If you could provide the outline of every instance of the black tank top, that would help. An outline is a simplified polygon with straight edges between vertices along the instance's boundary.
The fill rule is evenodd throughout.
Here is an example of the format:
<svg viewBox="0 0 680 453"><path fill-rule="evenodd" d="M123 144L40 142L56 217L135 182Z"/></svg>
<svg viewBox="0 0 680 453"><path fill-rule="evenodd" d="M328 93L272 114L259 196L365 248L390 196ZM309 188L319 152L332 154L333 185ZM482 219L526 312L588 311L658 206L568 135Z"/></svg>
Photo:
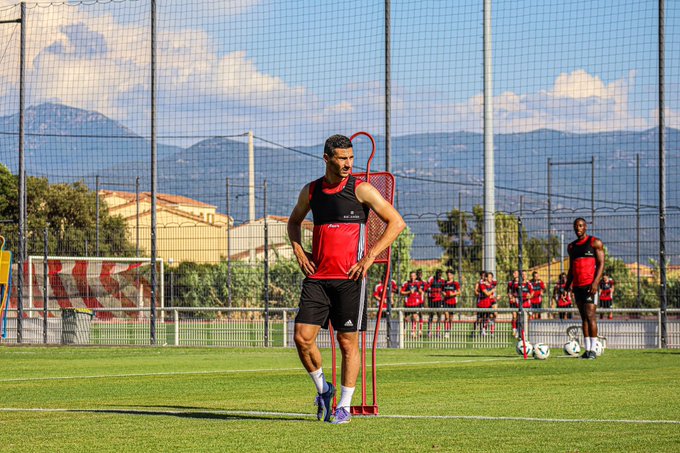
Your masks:
<svg viewBox="0 0 680 453"><path fill-rule="evenodd" d="M356 223L365 224L368 217L369 209L358 201L355 194L356 180L354 176L350 175L344 188L339 192L335 194L327 194L322 191L323 177L315 181L314 188L310 201L310 205L313 216L314 225L322 225L334 223Z"/></svg>

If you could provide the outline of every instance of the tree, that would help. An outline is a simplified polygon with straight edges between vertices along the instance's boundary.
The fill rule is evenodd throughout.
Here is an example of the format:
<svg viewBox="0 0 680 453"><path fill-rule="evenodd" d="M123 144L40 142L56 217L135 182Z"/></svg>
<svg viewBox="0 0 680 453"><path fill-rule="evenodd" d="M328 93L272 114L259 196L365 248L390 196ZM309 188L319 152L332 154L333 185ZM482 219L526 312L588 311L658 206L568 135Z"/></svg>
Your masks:
<svg viewBox="0 0 680 453"><path fill-rule="evenodd" d="M435 241L444 251L443 259L446 266L456 268L457 264L459 247L462 247L463 269L465 273L475 273L482 269L483 265L482 260L484 247L483 214L483 208L478 205L473 207L472 218L467 214L454 209L449 212L444 220L437 220L440 233L434 236ZM496 271L498 275L505 275L510 273L518 267L518 222L515 216L501 212L495 212L496 240ZM527 268L548 262L548 255L556 256L559 248L559 243L556 237L545 238L529 237L523 228L524 245L523 252L523 267Z"/></svg>
<svg viewBox="0 0 680 453"><path fill-rule="evenodd" d="M537 237L529 237L524 242L523 254L525 258L525 267L532 267L548 263L552 259L559 257L559 247L560 245L557 236L553 235L547 238Z"/></svg>
<svg viewBox="0 0 680 453"><path fill-rule="evenodd" d="M43 231L49 224L49 253L55 255L94 255L96 232L96 193L90 190L83 182L50 184L47 178L27 177L26 184L26 240L28 253L43 253ZM11 222L3 224L2 233L7 240L7 249L18 249L18 224L19 216L18 193L18 178L10 173L6 166L0 165L0 218ZM134 247L127 241L124 219L111 216L105 204L100 202L99 212L100 226L100 237L99 250L101 256L130 256L134 254Z"/></svg>
<svg viewBox="0 0 680 453"><path fill-rule="evenodd" d="M457 209L453 209L446 214L445 220L437 220L438 228L441 233L434 235L435 243L444 249L444 254L443 259L445 267L457 268L459 248L461 250L463 265L463 269L467 271L471 271L479 267L479 249L468 223L468 214Z"/></svg>

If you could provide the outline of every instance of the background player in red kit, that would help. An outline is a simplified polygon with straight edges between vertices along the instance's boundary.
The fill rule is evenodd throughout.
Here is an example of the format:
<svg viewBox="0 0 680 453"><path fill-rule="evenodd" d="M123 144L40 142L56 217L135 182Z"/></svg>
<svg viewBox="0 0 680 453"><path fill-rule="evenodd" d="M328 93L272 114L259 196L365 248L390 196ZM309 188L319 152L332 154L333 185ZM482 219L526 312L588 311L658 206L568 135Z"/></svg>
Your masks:
<svg viewBox="0 0 680 453"><path fill-rule="evenodd" d="M493 277L493 273L485 273L484 279L479 282L479 294L477 308L485 308L483 309L495 308L496 302L496 296L495 292L497 283ZM473 327L472 337L474 337L476 328L480 329L481 336L486 336L490 321L493 317L493 312L478 312L476 321Z"/></svg>
<svg viewBox="0 0 680 453"><path fill-rule="evenodd" d="M417 279L417 272L411 272L410 275L409 280L402 285L400 293L405 296L405 301L404 306L407 308L421 308L424 304L424 294L425 286L423 281ZM406 322L410 321L412 324L412 336L416 337L416 328L418 327L418 332L422 335L422 323L419 323L420 319L420 314L416 312L412 313L406 313Z"/></svg>
<svg viewBox="0 0 680 453"><path fill-rule="evenodd" d="M368 183L363 183L351 175L354 158L351 140L343 135L334 135L327 140L324 147L325 175L303 187L288 222L288 235L299 266L306 276L303 283L298 313L296 317L294 338L300 360L314 382L317 392L317 417L328 422L331 418L331 402L336 390L325 379L322 367L322 358L316 342L319 331L331 322L336 331L342 358L342 391L333 423L348 423L351 418L349 410L360 366L357 332L366 330L365 276L376 257L396 239L405 226L402 216ZM386 229L370 250L365 250L365 229L370 208L386 223ZM303 250L301 238L301 224L311 209L314 222L312 253Z"/></svg>
<svg viewBox="0 0 680 453"><path fill-rule="evenodd" d="M428 297L429 308L437 309L444 308L444 303L443 301L444 297L443 292L446 281L442 277L442 270L437 269L434 276L429 278L426 284L426 289ZM432 325L433 321L437 324L437 332L440 332L441 328L441 322L443 319L443 313L439 312L430 312L428 320L428 336L431 337L434 329Z"/></svg>
<svg viewBox="0 0 680 453"><path fill-rule="evenodd" d="M390 290L386 297L385 308L383 312L383 316L387 311L388 307L393 307L393 295L398 293L399 291L398 285L394 279L391 280ZM383 291L384 287L382 279L374 288L373 294L373 298L377 309L379 306Z"/></svg>
<svg viewBox="0 0 680 453"><path fill-rule="evenodd" d="M566 273L560 273L558 281L555 285L553 292L553 297L556 302L556 307L561 309L572 308L572 300L570 291L566 290L566 285L567 277ZM559 319L571 319L573 314L569 313L564 313L560 312L559 315Z"/></svg>
<svg viewBox="0 0 680 453"><path fill-rule="evenodd" d="M541 315L540 310L542 309L543 295L546 289L545 284L538 276L538 272L534 271L532 274L532 278L530 284L532 288L531 307L533 312L532 315L532 319L540 319Z"/></svg>
<svg viewBox="0 0 680 453"><path fill-rule="evenodd" d="M615 283L613 279L605 272L599 286L599 302L601 308L612 308L613 299L615 287ZM610 312L608 316L609 319L613 319L613 313ZM603 319L603 315L601 312L600 319Z"/></svg>
<svg viewBox="0 0 680 453"><path fill-rule="evenodd" d="M582 320L582 326L586 352L581 356L585 359L596 359L593 349L598 336L597 317L596 313L599 284L603 273L605 257L603 243L596 237L587 235L587 222L582 218L578 218L574 221L573 226L577 239L568 245L568 250L570 264L565 287L567 291L571 290Z"/></svg>
<svg viewBox="0 0 680 453"><path fill-rule="evenodd" d="M447 308L456 308L457 304L457 299L460 294L460 283L455 280L455 275L453 269L447 269L447 279L444 286L444 306ZM445 337L448 338L451 327L451 322L453 314L452 312L445 312L445 331L446 329Z"/></svg>

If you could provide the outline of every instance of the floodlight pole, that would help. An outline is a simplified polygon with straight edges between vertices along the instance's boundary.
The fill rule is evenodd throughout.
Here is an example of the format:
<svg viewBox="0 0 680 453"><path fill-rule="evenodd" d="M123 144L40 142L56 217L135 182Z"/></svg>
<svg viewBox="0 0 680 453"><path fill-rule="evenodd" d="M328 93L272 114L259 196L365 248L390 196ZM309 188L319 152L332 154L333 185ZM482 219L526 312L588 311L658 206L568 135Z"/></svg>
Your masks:
<svg viewBox="0 0 680 453"><path fill-rule="evenodd" d="M25 103L26 45L26 6L25 2L20 2L20 19L4 21L0 23L20 23L20 66L19 89L19 139L18 186L19 210L18 221L19 233L18 254L17 319L17 343L23 343L23 319L24 315L23 306L24 264L26 256L25 230L26 226L26 181L25 158L24 148L25 142Z"/></svg>
<svg viewBox="0 0 680 453"><path fill-rule="evenodd" d="M659 91L659 106L658 111L659 133L659 215L659 256L660 296L661 324L660 335L662 348L666 348L668 344L667 327L667 286L666 263L666 173L665 164L665 85L665 0L659 0L658 9L658 39L659 81L658 85Z"/></svg>
<svg viewBox="0 0 680 453"><path fill-rule="evenodd" d="M150 304L151 308L150 323L150 344L155 345L157 340L156 331L156 307L157 285L157 272L156 268L157 254L157 245L156 241L157 225L156 209L157 183L157 170L156 166L157 160L156 125L156 23L157 16L156 0L151 0L151 65L150 69L151 73L150 77L151 97L151 138L150 142L151 146L151 299Z"/></svg>
<svg viewBox="0 0 680 453"><path fill-rule="evenodd" d="M495 220L495 178L494 155L493 116L492 63L491 0L484 0L483 15L483 48L484 70L484 196L484 232L483 269L496 275L496 243Z"/></svg>

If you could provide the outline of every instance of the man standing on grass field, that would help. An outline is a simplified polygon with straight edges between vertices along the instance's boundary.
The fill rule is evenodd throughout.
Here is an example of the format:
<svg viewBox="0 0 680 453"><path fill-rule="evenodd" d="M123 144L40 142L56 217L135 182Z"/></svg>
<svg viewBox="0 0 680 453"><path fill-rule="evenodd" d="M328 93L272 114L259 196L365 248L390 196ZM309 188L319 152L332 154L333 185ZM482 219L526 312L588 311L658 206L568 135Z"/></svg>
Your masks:
<svg viewBox="0 0 680 453"><path fill-rule="evenodd" d="M351 421L350 408L360 366L358 332L366 330L365 276L378 255L391 245L405 227L402 217L381 195L373 186L351 176L354 158L351 140L343 135L334 135L327 139L324 149L325 175L303 187L288 222L288 235L299 265L306 277L303 282L298 313L296 317L294 338L300 359L316 386L317 419L329 422L331 418L331 405L335 390L334 386L326 381L322 367L322 359L316 340L321 327L327 328L329 320L336 332L342 358L342 391L333 423L340 424ZM371 250L365 250L366 222L370 208L388 225ZM301 224L311 209L314 223L312 252L304 251L301 242Z"/></svg>
<svg viewBox="0 0 680 453"><path fill-rule="evenodd" d="M573 226L577 239L568 245L568 249L570 265L565 286L566 291L572 291L578 309L582 320L582 327L586 351L580 358L587 359L596 359L594 350L598 335L596 307L597 308L599 285L603 274L605 258L603 243L596 237L587 235L587 223L582 217L574 220Z"/></svg>

